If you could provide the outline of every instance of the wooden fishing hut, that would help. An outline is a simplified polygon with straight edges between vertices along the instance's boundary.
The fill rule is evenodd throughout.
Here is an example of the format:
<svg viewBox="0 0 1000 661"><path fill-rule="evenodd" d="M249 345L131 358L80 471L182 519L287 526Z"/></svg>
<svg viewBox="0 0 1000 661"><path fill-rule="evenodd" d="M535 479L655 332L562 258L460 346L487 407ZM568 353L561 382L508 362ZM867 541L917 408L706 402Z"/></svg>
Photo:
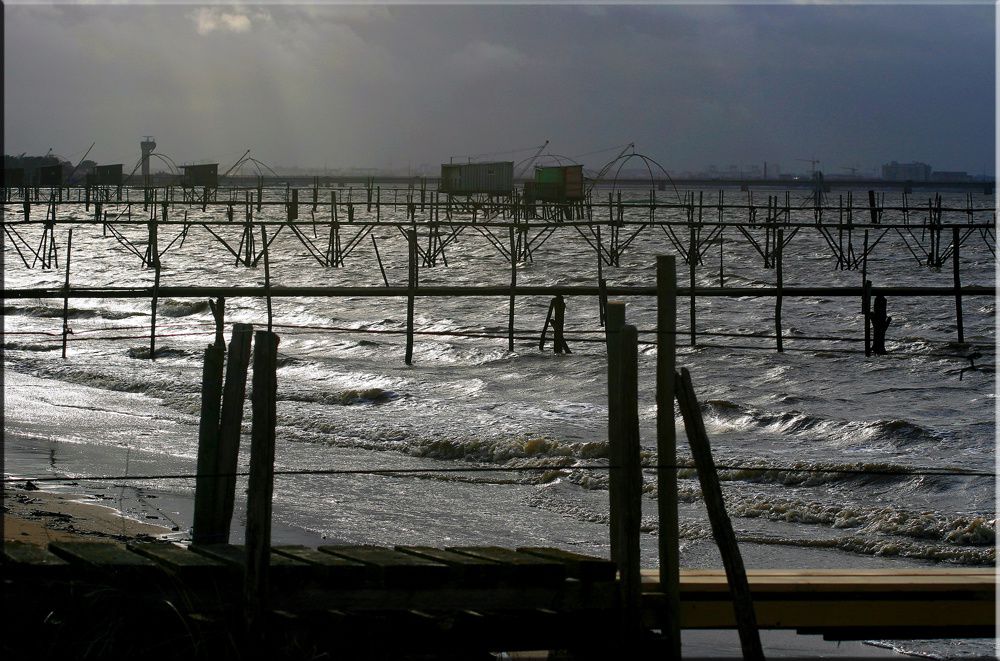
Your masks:
<svg viewBox="0 0 1000 661"><path fill-rule="evenodd" d="M213 163L211 164L186 165L180 166L184 172L181 181L181 185L186 188L218 188L218 164Z"/></svg>
<svg viewBox="0 0 1000 661"><path fill-rule="evenodd" d="M453 195L476 195L480 194L499 195L506 195L511 193L513 189L513 162L509 161L493 162L458 164L442 164L439 191Z"/></svg>

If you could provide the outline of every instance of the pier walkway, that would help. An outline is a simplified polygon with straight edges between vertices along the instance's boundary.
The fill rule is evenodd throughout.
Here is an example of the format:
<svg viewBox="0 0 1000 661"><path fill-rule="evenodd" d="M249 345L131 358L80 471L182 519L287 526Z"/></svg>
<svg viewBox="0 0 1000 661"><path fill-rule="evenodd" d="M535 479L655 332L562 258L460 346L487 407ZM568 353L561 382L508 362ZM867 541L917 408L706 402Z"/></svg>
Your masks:
<svg viewBox="0 0 1000 661"><path fill-rule="evenodd" d="M550 548L461 547L457 548L342 546L276 546L272 548L265 624L258 631L268 643L289 648L301 646L375 656L530 649L617 650L625 630L619 630L621 593L615 565L608 560ZM106 644L115 649L134 636L130 649L180 642L188 635L197 656L240 653L238 641L246 638L242 588L247 556L244 547L229 545L182 546L169 543L62 542L43 547L9 541L3 547L2 575L6 589L4 621L26 635L45 635L45 645L55 649L106 630L110 618L118 618ZM794 629L831 640L993 636L996 587L994 568L973 568L748 570L759 629ZM730 629L736 626L727 578L722 570L682 569L680 573L680 616L683 629ZM642 616L647 645L655 646L664 606L655 570L643 571Z"/></svg>

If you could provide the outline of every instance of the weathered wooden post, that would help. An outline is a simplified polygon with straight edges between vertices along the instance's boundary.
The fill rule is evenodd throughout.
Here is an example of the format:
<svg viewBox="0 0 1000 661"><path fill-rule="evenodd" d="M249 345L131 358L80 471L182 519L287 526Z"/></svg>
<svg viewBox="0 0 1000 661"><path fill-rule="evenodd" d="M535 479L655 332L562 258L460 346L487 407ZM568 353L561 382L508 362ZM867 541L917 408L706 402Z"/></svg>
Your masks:
<svg viewBox="0 0 1000 661"><path fill-rule="evenodd" d="M639 566L639 543L641 516L642 473L639 448L637 346L637 332L634 326L617 323L624 322L624 303L617 303L614 322L617 326L607 329L609 377L609 456L610 474L609 493L616 494L612 501L612 522L612 556L619 568L622 603L622 634L626 645L630 647L636 643L642 627L640 615L641 581ZM612 316L609 303L609 322Z"/></svg>
<svg viewBox="0 0 1000 661"><path fill-rule="evenodd" d="M64 285L63 313L62 318L63 323L62 330L62 340L61 357L66 359L67 351L67 343L69 330L68 319L68 305L70 282L70 272L71 254L73 229L69 228L66 258L66 269Z"/></svg>
<svg viewBox="0 0 1000 661"><path fill-rule="evenodd" d="M219 472L218 461L218 441L224 358L225 348L224 344L217 341L206 348L203 367L201 408L199 427L199 439L192 542L196 545L221 541L214 524L215 506L214 502L215 490L214 486Z"/></svg>
<svg viewBox="0 0 1000 661"><path fill-rule="evenodd" d="M871 315L871 323L873 331L872 352L875 355L883 355L887 353L885 346L885 338L886 332L891 322L891 318L887 314L887 301L884 295L879 295L875 296L874 305L874 309Z"/></svg>
<svg viewBox="0 0 1000 661"><path fill-rule="evenodd" d="M209 306L215 322L215 343L222 346L224 343L225 297L220 297L215 301L209 299Z"/></svg>
<svg viewBox="0 0 1000 661"><path fill-rule="evenodd" d="M262 248L264 261L265 289L267 312L267 332L271 332L273 319L272 310L271 288L269 264L269 250L265 224L261 222Z"/></svg>
<svg viewBox="0 0 1000 661"><path fill-rule="evenodd" d="M151 302L151 314L150 349L150 360L155 360L156 328L156 321L160 280L161 270L160 265L157 260L155 268L153 292Z"/></svg>
<svg viewBox="0 0 1000 661"><path fill-rule="evenodd" d="M723 496L711 452L710 444L688 370L684 368L676 377L677 398L684 421L685 429L697 470L703 498L707 508L713 534L721 555L733 601L733 606L744 659L763 660L764 656L757 628L754 608L745 569L730 519L726 511Z"/></svg>
<svg viewBox="0 0 1000 661"><path fill-rule="evenodd" d="M953 266L953 284L955 292L956 317L958 341L960 343L964 343L964 325L962 305L962 297L960 271L960 246L961 242L960 231L959 227L953 227L953 250L952 254ZM67 275L68 273L68 264L67 266Z"/></svg>
<svg viewBox="0 0 1000 661"><path fill-rule="evenodd" d="M554 340L554 353L572 353L569 348L564 336L565 310L565 302L562 294L558 294L553 300L554 320L553 318Z"/></svg>
<svg viewBox="0 0 1000 661"><path fill-rule="evenodd" d="M509 232L511 271L508 323L508 351L514 351L514 325L517 276L517 260L515 244L515 235L514 228L510 226Z"/></svg>
<svg viewBox="0 0 1000 661"><path fill-rule="evenodd" d="M776 287L775 318L776 346L778 353L783 352L782 326L781 319L783 296L783 230L778 229L775 249L776 251Z"/></svg>
<svg viewBox="0 0 1000 661"><path fill-rule="evenodd" d="M405 359L405 364L412 364L414 329L414 307L415 291L417 284L417 240L416 231L407 231L408 249L408 269L407 302L406 340Z"/></svg>
<svg viewBox="0 0 1000 661"><path fill-rule="evenodd" d="M250 324L236 323L233 328L226 364L225 386L223 390L217 450L217 476L213 497L214 527L219 542L224 543L229 540L235 496L236 477L243 416L243 407L246 391L246 382L251 350L252 328Z"/></svg>
<svg viewBox="0 0 1000 661"><path fill-rule="evenodd" d="M694 221L693 202L693 194L692 194L688 217L689 230L690 230L688 255L689 271L690 297L690 345L695 346L697 341L696 334L696 296L695 292L696 280L696 267L698 256L698 248Z"/></svg>
<svg viewBox="0 0 1000 661"><path fill-rule="evenodd" d="M864 337L864 347L865 355L869 357L872 353L871 334L872 327L871 298L872 282L865 279L864 284L862 298L862 309L865 322Z"/></svg>
<svg viewBox="0 0 1000 661"><path fill-rule="evenodd" d="M665 622L663 632L667 647L666 657L680 659L681 651L679 586L679 529L675 414L674 416L676 348L676 263L675 256L657 256L657 356L656 379L657 423L657 477L658 495L657 499L659 527L658 544L659 572L661 590L666 600Z"/></svg>
<svg viewBox="0 0 1000 661"><path fill-rule="evenodd" d="M267 611L269 580L269 570L276 416L276 360L279 337L270 331L257 331L255 335L253 357L252 425L245 542L247 556L244 590L248 631L259 631Z"/></svg>

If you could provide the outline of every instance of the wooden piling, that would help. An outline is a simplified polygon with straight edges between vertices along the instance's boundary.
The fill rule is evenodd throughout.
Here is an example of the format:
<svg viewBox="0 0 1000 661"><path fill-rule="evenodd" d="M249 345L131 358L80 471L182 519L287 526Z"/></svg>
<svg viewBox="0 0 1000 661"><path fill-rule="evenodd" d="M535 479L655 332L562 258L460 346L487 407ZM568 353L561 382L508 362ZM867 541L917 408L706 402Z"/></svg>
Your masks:
<svg viewBox="0 0 1000 661"><path fill-rule="evenodd" d="M964 327L960 271L960 249L961 237L959 227L953 228L953 249L952 253L953 267L953 284L955 291L957 334L959 343L964 343ZM67 266L67 278L68 276L68 264Z"/></svg>
<svg viewBox="0 0 1000 661"><path fill-rule="evenodd" d="M619 465L611 444L611 438L618 436L618 431L615 427L622 418L620 388L622 363L619 359L618 348L620 344L620 336L625 324L625 303L621 301L608 301L605 330L608 378L608 436L609 440L608 453L608 461L611 466ZM610 556L612 561L619 565L622 558L622 548L620 517L624 506L621 502L621 491L609 488L609 512ZM615 445L615 452L619 446Z"/></svg>
<svg viewBox="0 0 1000 661"><path fill-rule="evenodd" d="M657 434L657 477L658 493L657 502L659 527L658 550L660 584L666 600L665 622L663 633L667 645L666 654L668 658L680 659L681 649L679 583L679 530L675 414L674 416L676 345L676 261L674 256L657 256L657 361L656 370Z"/></svg>
<svg viewBox="0 0 1000 661"><path fill-rule="evenodd" d="M731 522L726 511L723 496L704 423L688 370L684 368L676 377L677 398L684 421L685 429L697 470L703 498L707 508L713 535L719 548L729 585L744 659L763 660L764 656L756 623L756 617L745 569Z"/></svg>
<svg viewBox="0 0 1000 661"><path fill-rule="evenodd" d="M609 491L617 495L612 506L618 508L617 516L612 517L615 528L612 538L617 540L616 559L620 579L622 602L622 627L623 641L629 649L635 645L642 626L640 617L641 581L639 569L642 479L640 456L638 406L637 333L633 325L623 325L617 330L608 332L609 394L609 454L610 474ZM619 315L624 321L624 305Z"/></svg>
<svg viewBox="0 0 1000 661"><path fill-rule="evenodd" d="M689 297L690 317L689 321L690 325L690 346L696 346L696 297L695 293L696 279L696 266L698 255L698 251L696 235L693 214L693 208L689 208L689 213L688 217L690 233L688 254L689 270L690 298Z"/></svg>
<svg viewBox="0 0 1000 661"><path fill-rule="evenodd" d="M775 301L775 318L776 348L779 353L783 352L782 324L781 320L783 296L783 230L779 229L777 232L776 253L776 285L777 293Z"/></svg>
<svg viewBox="0 0 1000 661"><path fill-rule="evenodd" d="M251 453L250 458L247 507L247 520L245 536L246 560L244 591L248 632L258 632L267 611L269 580L269 568L276 418L276 359L279 340L277 335L269 331L256 331L254 340L253 367Z"/></svg>
<svg viewBox="0 0 1000 661"><path fill-rule="evenodd" d="M264 260L265 287L265 291L267 311L267 332L270 333L272 328L273 315L272 312L272 302L270 290L269 250L265 223L261 223L262 243L262 248Z"/></svg>
<svg viewBox="0 0 1000 661"><path fill-rule="evenodd" d="M555 353L572 353L568 346L564 335L565 313L565 301L562 295L558 294L554 299L553 304L554 315L553 316L553 331L554 349Z"/></svg>
<svg viewBox="0 0 1000 661"><path fill-rule="evenodd" d="M417 263L416 259L417 251L417 238L416 231L407 231L408 249L408 269L407 302L405 365L411 365L412 361L414 330L414 307L415 289L417 285Z"/></svg>
<svg viewBox="0 0 1000 661"><path fill-rule="evenodd" d="M217 510L215 501L216 493L215 484L219 471L218 460L219 456L218 447L220 410L223 382L224 344L216 342L206 347L203 367L196 483L192 540L194 544L212 543L221 541L215 525L214 515Z"/></svg>
<svg viewBox="0 0 1000 661"><path fill-rule="evenodd" d="M225 309L225 298L220 296L216 301L209 300L209 306L215 322L215 344L224 345L224 331Z"/></svg>
<svg viewBox="0 0 1000 661"><path fill-rule="evenodd" d="M515 234L514 229L512 226L509 231L511 271L511 291L509 299L508 330L508 351L514 351L514 332L515 304L516 298L515 291L517 283L517 261L515 249Z"/></svg>
<svg viewBox="0 0 1000 661"><path fill-rule="evenodd" d="M159 262L155 266L153 293L151 301L151 319L150 342L150 361L155 360L156 330L156 321L161 270Z"/></svg>
<svg viewBox="0 0 1000 661"><path fill-rule="evenodd" d="M218 433L217 458L217 478L214 482L213 527L218 542L225 543L229 540L235 498L236 476L241 435L247 375L251 352L252 328L250 324L236 323L233 327L228 353Z"/></svg>
<svg viewBox="0 0 1000 661"><path fill-rule="evenodd" d="M61 357L66 359L67 353L67 343L69 330L68 319L68 299L70 284L70 269L73 229L69 228L66 258L66 268L64 286L63 313L62 316L63 325L62 330L62 338Z"/></svg>
<svg viewBox="0 0 1000 661"><path fill-rule="evenodd" d="M864 281L862 300L862 310L865 322L864 335L864 349L866 357L872 355L872 343L871 338L872 326L871 303L871 297L872 283L869 279Z"/></svg>

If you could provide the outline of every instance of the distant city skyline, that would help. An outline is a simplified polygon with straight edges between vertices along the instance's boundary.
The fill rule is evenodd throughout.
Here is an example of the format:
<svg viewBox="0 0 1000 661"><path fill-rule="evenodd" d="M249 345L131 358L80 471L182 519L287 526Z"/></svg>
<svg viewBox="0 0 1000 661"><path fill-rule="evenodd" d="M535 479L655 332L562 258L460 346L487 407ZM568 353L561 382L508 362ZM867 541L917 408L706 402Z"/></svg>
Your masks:
<svg viewBox="0 0 1000 661"><path fill-rule="evenodd" d="M705 172L708 166L748 168L774 162L785 172L811 172L811 158L825 174L874 171L890 161L928 163L936 170L995 175L995 9L993 5L597 5L342 6L338 5L6 5L5 10L5 153L42 155L50 149L75 163L94 141L90 160L133 167L142 135L155 135L161 152L179 163L216 162L228 168L246 149L273 168L418 170L474 155L496 154L496 160L525 160L547 139L550 152L599 167L628 143L672 172Z"/></svg>

